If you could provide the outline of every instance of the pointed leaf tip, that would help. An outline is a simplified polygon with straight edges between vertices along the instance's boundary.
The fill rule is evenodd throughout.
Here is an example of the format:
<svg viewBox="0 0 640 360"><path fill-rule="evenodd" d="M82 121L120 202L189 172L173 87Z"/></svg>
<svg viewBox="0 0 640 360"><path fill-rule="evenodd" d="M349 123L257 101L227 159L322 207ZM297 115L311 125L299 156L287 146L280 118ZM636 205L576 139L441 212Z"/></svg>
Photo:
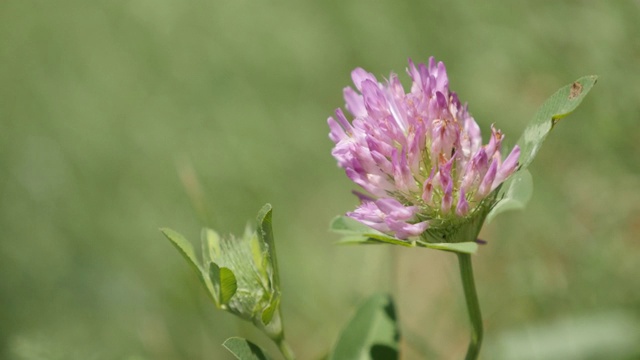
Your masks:
<svg viewBox="0 0 640 360"><path fill-rule="evenodd" d="M258 214L257 219L257 225L258 229L257 233L261 241L265 243L269 246L271 252L272 250L271 248L275 246L274 243L272 224L272 209L271 205L267 203L261 209Z"/></svg>
<svg viewBox="0 0 640 360"><path fill-rule="evenodd" d="M270 221L270 219L272 212L272 206L270 203L266 203L260 210L257 217L258 224L261 224L266 221Z"/></svg>
<svg viewBox="0 0 640 360"><path fill-rule="evenodd" d="M277 261L275 242L272 223L272 208L271 204L267 203L260 210L257 217L257 233L261 242L267 245L269 259L270 259L273 269L273 277L274 287L278 290L280 285L279 274L279 267Z"/></svg>
<svg viewBox="0 0 640 360"><path fill-rule="evenodd" d="M535 158L547 136L560 120L569 115L575 110L596 83L598 78L595 74L582 77L558 90L543 103L525 129L517 142L520 148L519 167L518 171L509 178L501 187L498 194L498 201L487 216L487 221L490 222L498 214L506 211L524 208L532 195L533 183L531 176L526 170Z"/></svg>
<svg viewBox="0 0 640 360"><path fill-rule="evenodd" d="M205 276L204 271L196 258L195 252L190 242L179 233L169 228L161 228L160 230L163 234L174 246L187 261L188 263L196 273L201 283L205 288L210 298L216 303L216 300L211 282Z"/></svg>
<svg viewBox="0 0 640 360"><path fill-rule="evenodd" d="M197 272L201 272L200 266L196 258L195 253L193 247L189 241L184 238L181 234L169 228L161 228L160 230L163 234L174 246L183 256L188 262Z"/></svg>
<svg viewBox="0 0 640 360"><path fill-rule="evenodd" d="M566 117L574 111L590 91L597 81L597 76L592 75L582 77L558 90L541 105L517 142L521 150L519 161L521 169L526 169L534 159L541 146L548 134L562 118Z"/></svg>

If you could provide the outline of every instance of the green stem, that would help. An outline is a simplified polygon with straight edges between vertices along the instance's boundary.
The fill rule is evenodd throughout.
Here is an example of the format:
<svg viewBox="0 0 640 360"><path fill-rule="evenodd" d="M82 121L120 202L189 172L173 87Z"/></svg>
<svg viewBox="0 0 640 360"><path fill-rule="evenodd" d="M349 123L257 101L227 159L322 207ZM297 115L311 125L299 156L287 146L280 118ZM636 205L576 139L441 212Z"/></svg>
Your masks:
<svg viewBox="0 0 640 360"><path fill-rule="evenodd" d="M283 337L278 341L276 343L277 345L286 360L295 360L295 356L291 348Z"/></svg>
<svg viewBox="0 0 640 360"><path fill-rule="evenodd" d="M286 360L295 360L295 356L293 351L285 339L281 313L279 307L274 314L269 324L265 326L260 319L254 319L254 324L259 328L275 343Z"/></svg>
<svg viewBox="0 0 640 360"><path fill-rule="evenodd" d="M458 257L461 276L467 307L471 324L471 339L467 350L467 354L464 360L473 360L477 359L479 354L483 337L483 330L482 317L476 291L470 254L457 253Z"/></svg>

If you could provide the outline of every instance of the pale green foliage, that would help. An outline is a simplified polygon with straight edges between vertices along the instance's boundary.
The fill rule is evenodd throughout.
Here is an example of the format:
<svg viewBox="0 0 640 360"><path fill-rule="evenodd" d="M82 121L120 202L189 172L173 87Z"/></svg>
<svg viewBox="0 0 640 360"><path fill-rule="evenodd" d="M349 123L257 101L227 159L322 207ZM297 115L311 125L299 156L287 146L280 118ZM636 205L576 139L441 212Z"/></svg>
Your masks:
<svg viewBox="0 0 640 360"><path fill-rule="evenodd" d="M524 208L531 197L533 189L533 183L530 175L526 170L537 154L547 136L559 121L573 112L587 95L597 81L597 76L583 76L574 82L561 88L543 103L521 135L517 143L521 150L518 171L499 188L497 197L498 201L487 217L488 222L492 220L495 216L504 211L520 209Z"/></svg>
<svg viewBox="0 0 640 360"><path fill-rule="evenodd" d="M265 351L253 343L245 339L237 337L231 337L224 342L223 345L230 352L239 360L270 360L271 358L267 355Z"/></svg>
<svg viewBox="0 0 640 360"><path fill-rule="evenodd" d="M282 330L279 315L280 294L277 267L275 263L275 244L273 238L271 223L271 206L267 203L258 214L257 230L247 227L243 236L239 238L232 236L222 237L212 229L203 229L201 238L202 244L202 266L197 259L192 246L182 235L170 229L160 229L163 233L180 252L196 272L200 280L218 308L229 311L247 320L251 321L273 338L281 336Z"/></svg>
<svg viewBox="0 0 640 360"><path fill-rule="evenodd" d="M399 359L399 352L400 332L398 327L394 305L391 296L384 294L378 294L371 297L360 306L355 315L343 329L337 341L329 358L331 360L366 360L370 359L387 360Z"/></svg>
<svg viewBox="0 0 640 360"><path fill-rule="evenodd" d="M582 77L560 89L544 102L538 110L529 124L523 132L517 143L521 149L521 154L519 160L521 169L526 169L534 159L542 144L549 133L560 120L573 112L586 96L597 81L597 76L592 75Z"/></svg>

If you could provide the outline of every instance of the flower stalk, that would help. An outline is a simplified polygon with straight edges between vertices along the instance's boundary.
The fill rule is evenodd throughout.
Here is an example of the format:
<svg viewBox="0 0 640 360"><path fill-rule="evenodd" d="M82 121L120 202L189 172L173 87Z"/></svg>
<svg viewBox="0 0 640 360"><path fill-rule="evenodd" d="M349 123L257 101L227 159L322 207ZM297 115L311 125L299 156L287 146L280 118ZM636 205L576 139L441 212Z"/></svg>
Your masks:
<svg viewBox="0 0 640 360"><path fill-rule="evenodd" d="M276 343L280 351L286 360L295 360L295 356L292 349L291 348L284 338L283 336L282 338L276 341Z"/></svg>
<svg viewBox="0 0 640 360"><path fill-rule="evenodd" d="M482 317L476 290L473 272L471 257L469 254L457 253L463 289L464 293L471 326L471 336L466 355L465 360L476 360L479 354L483 338L483 328Z"/></svg>

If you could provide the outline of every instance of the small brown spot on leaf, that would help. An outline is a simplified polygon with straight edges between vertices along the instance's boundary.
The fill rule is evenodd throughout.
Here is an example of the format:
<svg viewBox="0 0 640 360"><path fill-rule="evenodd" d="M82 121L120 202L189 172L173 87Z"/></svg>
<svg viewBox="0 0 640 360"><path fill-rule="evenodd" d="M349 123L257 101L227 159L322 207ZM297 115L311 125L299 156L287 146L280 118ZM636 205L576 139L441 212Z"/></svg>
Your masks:
<svg viewBox="0 0 640 360"><path fill-rule="evenodd" d="M572 100L579 96L582 92L583 88L582 84L578 82L574 82L571 87L570 93L569 96L569 100Z"/></svg>

